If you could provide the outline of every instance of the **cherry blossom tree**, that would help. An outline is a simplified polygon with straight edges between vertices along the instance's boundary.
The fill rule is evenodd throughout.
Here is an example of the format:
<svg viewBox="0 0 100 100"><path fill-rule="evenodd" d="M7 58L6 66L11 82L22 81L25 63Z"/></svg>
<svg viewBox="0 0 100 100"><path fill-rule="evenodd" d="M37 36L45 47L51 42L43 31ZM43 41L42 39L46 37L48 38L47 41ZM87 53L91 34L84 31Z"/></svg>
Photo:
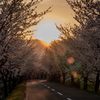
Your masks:
<svg viewBox="0 0 100 100"><path fill-rule="evenodd" d="M33 41L31 44L31 37L33 34L33 30L30 30L30 27L34 26L32 25L37 25L42 19L43 15L44 15L48 12L50 12L50 7L46 10L43 12L39 13L38 14L36 10L37 6L43 0L30 0L29 2L25 2L25 0L0 0L0 72L5 89L5 96L6 98L8 94L7 91L7 83L9 80L9 90L12 82L13 86L16 86L16 81L20 74L20 76L26 75L25 74L26 72L25 67L27 70L31 70L31 68L27 66L26 68L26 66L28 62L26 64L26 60L34 59L34 52ZM9 92L11 92L10 90Z"/></svg>
<svg viewBox="0 0 100 100"><path fill-rule="evenodd" d="M68 3L71 7L75 13L74 19L78 22L79 22L79 25L76 25L75 23L74 27L68 26L62 26L62 25L58 27L57 25L57 28L62 32L61 37L61 38L69 48L69 51L77 57L82 63L82 69L84 69L81 74L84 78L84 82L86 86L86 87L83 88L87 88L87 80L88 78L91 82L90 77L92 74L96 74L96 76L94 76L94 81L96 78L95 85L95 91L98 92L99 90L99 83L100 67L99 69L100 64L99 60L100 50L100 29L100 17L99 19L100 11L100 1L98 0L94 1L96 0L67 0ZM92 80L93 82L93 79Z"/></svg>
<svg viewBox="0 0 100 100"><path fill-rule="evenodd" d="M30 27L37 24L42 18L43 15L50 11L49 9L50 9L50 8L45 11L41 13L38 14L36 11L37 5L43 0L32 0L29 2L27 3L23 1L25 0L1 0L0 3L0 21L1 19L0 26L0 68L6 63L8 58L6 53L9 47L9 41L10 43L12 39L13 40L16 37L23 38L27 35L31 34L33 32L29 30L29 26Z"/></svg>

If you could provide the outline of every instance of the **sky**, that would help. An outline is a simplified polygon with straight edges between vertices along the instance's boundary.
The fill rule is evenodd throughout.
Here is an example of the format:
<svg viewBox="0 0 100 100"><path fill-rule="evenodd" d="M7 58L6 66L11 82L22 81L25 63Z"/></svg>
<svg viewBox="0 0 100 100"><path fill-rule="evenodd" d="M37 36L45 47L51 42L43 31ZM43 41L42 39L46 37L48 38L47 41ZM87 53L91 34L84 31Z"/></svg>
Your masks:
<svg viewBox="0 0 100 100"><path fill-rule="evenodd" d="M54 40L57 40L61 32L56 28L55 24L59 25L62 24L66 24L64 23L68 24L71 23L69 24L74 24L75 22L75 20L73 18L74 14L72 10L68 4L67 4L66 0L44 0L38 5L37 12L41 12L46 10L48 7L52 6L52 12L46 14L43 19L35 28L35 30L38 30L34 32L34 38L36 38L44 41L48 43L49 43Z"/></svg>

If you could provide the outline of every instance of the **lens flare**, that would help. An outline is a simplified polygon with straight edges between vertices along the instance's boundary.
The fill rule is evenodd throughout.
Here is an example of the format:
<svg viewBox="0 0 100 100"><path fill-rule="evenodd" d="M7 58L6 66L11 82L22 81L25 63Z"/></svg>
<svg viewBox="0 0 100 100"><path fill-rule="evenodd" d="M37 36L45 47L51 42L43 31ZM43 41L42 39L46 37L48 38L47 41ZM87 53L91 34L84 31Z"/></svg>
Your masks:
<svg viewBox="0 0 100 100"><path fill-rule="evenodd" d="M72 76L76 78L77 76L78 78L78 76L77 72L73 71L72 74Z"/></svg>
<svg viewBox="0 0 100 100"><path fill-rule="evenodd" d="M67 60L67 61L69 64L73 64L74 62L74 58L73 57L69 57Z"/></svg>
<svg viewBox="0 0 100 100"><path fill-rule="evenodd" d="M78 69L81 68L81 65L77 64L76 66Z"/></svg>

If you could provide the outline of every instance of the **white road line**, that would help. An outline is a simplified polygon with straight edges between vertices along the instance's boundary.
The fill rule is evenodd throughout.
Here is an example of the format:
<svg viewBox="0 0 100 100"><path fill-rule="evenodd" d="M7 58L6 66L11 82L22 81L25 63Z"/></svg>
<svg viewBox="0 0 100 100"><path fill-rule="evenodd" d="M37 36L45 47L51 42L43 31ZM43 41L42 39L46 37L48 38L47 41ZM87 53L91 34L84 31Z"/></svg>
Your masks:
<svg viewBox="0 0 100 100"><path fill-rule="evenodd" d="M52 89L50 90L54 91L56 90Z"/></svg>
<svg viewBox="0 0 100 100"><path fill-rule="evenodd" d="M49 86L46 88L51 88Z"/></svg>
<svg viewBox="0 0 100 100"><path fill-rule="evenodd" d="M40 84L45 85L43 83Z"/></svg>
<svg viewBox="0 0 100 100"><path fill-rule="evenodd" d="M69 98L67 98L67 100L72 100Z"/></svg>
<svg viewBox="0 0 100 100"><path fill-rule="evenodd" d="M50 88L50 87L42 83L41 84L43 85L48 87L46 88ZM58 92L56 92L60 95L64 95L62 93ZM69 98L67 98L67 100L72 100ZM50 90L54 91L56 90L52 89Z"/></svg>
<svg viewBox="0 0 100 100"><path fill-rule="evenodd" d="M60 95L64 95L62 93L58 92L56 92Z"/></svg>

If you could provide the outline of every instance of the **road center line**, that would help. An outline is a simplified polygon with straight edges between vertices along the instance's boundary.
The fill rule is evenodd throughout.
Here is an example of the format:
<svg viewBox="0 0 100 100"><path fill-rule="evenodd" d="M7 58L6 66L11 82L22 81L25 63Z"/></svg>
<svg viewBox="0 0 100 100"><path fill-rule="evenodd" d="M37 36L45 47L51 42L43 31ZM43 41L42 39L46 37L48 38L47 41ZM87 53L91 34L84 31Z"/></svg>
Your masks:
<svg viewBox="0 0 100 100"><path fill-rule="evenodd" d="M67 98L67 100L72 100L69 98Z"/></svg>
<svg viewBox="0 0 100 100"><path fill-rule="evenodd" d="M52 89L50 90L54 91L56 90Z"/></svg>
<svg viewBox="0 0 100 100"><path fill-rule="evenodd" d="M50 88L49 85L48 88Z"/></svg>
<svg viewBox="0 0 100 100"><path fill-rule="evenodd" d="M58 92L56 92L60 95L64 95L62 93Z"/></svg>
<svg viewBox="0 0 100 100"><path fill-rule="evenodd" d="M50 88L50 87L42 83L41 84L43 85L48 87L46 88ZM64 95L62 93L58 92L56 92L60 95ZM73 99L67 98L67 100L71 100ZM50 90L55 91L55 89L52 89Z"/></svg>

